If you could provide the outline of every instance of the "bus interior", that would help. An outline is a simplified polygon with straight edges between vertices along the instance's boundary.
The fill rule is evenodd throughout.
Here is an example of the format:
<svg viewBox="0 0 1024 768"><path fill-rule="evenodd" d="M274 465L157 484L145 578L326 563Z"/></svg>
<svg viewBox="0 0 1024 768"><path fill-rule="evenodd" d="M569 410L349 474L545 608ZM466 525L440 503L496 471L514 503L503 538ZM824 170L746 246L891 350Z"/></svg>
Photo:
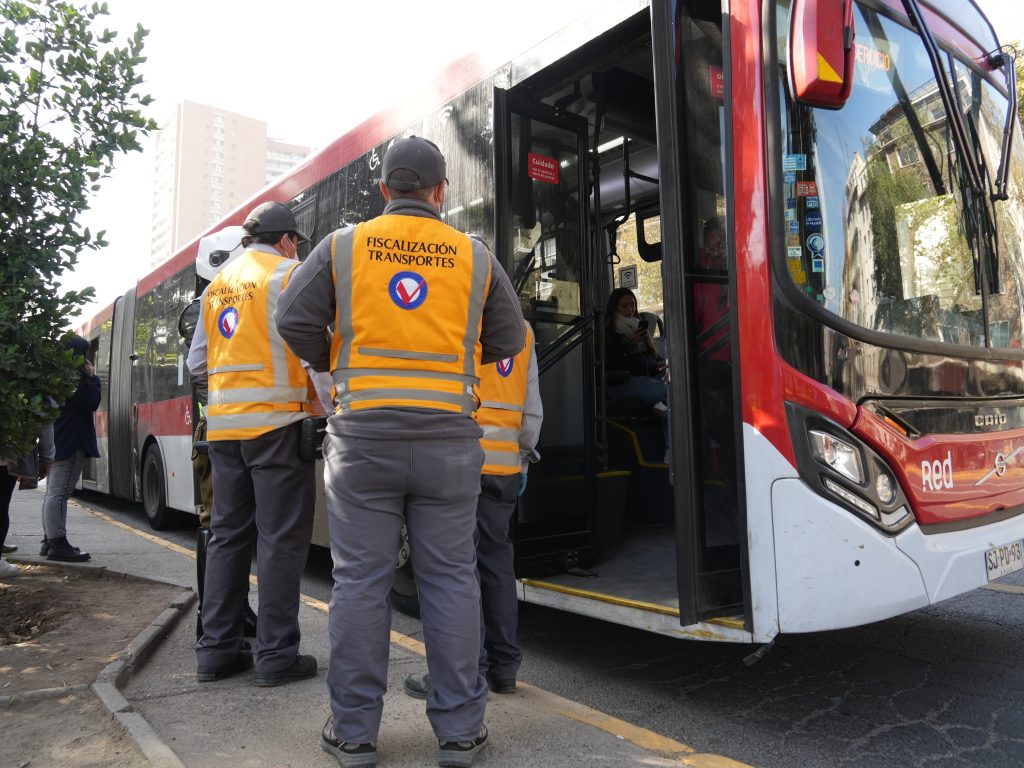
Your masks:
<svg viewBox="0 0 1024 768"><path fill-rule="evenodd" d="M655 109L654 49L649 11L641 12L496 95L497 249L536 335L544 420L539 449L543 460L534 465L514 523L518 575L524 585L680 619L680 591L690 590L698 621L713 620L744 627L743 553L732 359L733 317L729 309L729 267L724 257L711 259L712 238L725 234L721 7L716 2L686 4L707 11L682 20L681 102L685 115L678 127L678 149L661 149ZM685 376L689 386L674 386L669 409L685 409L682 419L621 392L630 375L610 368L607 357L605 304L612 289L631 286L656 347L668 358L671 377ZM683 248L669 254L661 250L661 175L679 168Z"/></svg>

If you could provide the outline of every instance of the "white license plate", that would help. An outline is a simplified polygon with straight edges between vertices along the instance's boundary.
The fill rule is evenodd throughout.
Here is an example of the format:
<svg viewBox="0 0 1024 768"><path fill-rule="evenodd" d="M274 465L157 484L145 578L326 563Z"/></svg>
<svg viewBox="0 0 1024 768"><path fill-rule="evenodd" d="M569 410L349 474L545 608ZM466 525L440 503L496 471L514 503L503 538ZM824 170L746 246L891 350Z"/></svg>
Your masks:
<svg viewBox="0 0 1024 768"><path fill-rule="evenodd" d="M1021 540L1009 544L992 548L985 552L985 561L987 572L987 577L989 581L997 579L1017 571L1024 570L1024 547Z"/></svg>

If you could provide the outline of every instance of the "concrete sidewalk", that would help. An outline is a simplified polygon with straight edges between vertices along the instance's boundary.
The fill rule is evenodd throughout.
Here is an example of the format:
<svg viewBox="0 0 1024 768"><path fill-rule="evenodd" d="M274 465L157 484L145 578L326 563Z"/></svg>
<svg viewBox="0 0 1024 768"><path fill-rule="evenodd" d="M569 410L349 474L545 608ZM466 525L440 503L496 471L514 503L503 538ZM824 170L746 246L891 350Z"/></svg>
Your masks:
<svg viewBox="0 0 1024 768"><path fill-rule="evenodd" d="M195 680L194 623L190 616L178 622L141 670L120 687L132 710L151 724L154 734L188 768L229 765L236 768L334 767L335 761L320 749L320 730L330 711L324 682L329 652L327 605L305 597L300 610L303 652L315 655L321 669L314 679L275 688L255 688L251 672L216 683L199 685ZM526 684L513 695L490 694L486 719L490 732L489 744L473 764L487 768L519 766L699 766L717 768L741 765L721 756L694 754L690 748ZM192 588L195 568L192 552L144 531L137 531L100 512L87 509L88 499L69 505L68 528L71 542L92 554L92 563L116 571ZM406 696L401 689L405 674L426 669L420 642L393 632L389 678L379 742L380 765L397 768L436 765L436 743L425 715L425 703ZM6 542L20 547L14 559L38 560L41 492L16 492L11 507L11 529Z"/></svg>

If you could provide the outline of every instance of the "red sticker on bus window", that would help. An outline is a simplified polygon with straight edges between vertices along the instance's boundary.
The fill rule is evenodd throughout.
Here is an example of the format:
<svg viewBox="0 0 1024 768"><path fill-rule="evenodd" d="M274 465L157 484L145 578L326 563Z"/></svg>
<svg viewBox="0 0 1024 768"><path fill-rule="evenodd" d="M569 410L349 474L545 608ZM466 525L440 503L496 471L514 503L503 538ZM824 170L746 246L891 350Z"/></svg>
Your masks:
<svg viewBox="0 0 1024 768"><path fill-rule="evenodd" d="M557 159L550 157L534 153L528 153L528 167L527 171L529 177L536 180L555 184L559 184L559 164Z"/></svg>
<svg viewBox="0 0 1024 768"><path fill-rule="evenodd" d="M710 91L712 98L720 99L724 99L725 95L724 72L722 67L712 65L709 67L710 85Z"/></svg>

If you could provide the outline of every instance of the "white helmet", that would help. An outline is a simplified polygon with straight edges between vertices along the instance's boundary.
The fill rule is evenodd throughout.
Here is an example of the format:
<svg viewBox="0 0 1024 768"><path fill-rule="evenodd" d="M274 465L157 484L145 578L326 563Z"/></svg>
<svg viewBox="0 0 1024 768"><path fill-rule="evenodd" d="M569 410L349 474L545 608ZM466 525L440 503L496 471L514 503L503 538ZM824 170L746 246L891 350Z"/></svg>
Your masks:
<svg viewBox="0 0 1024 768"><path fill-rule="evenodd" d="M217 232L201 238L196 259L196 271L198 275L211 282L222 269L244 251L241 242L242 238L246 233L242 226L229 226Z"/></svg>

